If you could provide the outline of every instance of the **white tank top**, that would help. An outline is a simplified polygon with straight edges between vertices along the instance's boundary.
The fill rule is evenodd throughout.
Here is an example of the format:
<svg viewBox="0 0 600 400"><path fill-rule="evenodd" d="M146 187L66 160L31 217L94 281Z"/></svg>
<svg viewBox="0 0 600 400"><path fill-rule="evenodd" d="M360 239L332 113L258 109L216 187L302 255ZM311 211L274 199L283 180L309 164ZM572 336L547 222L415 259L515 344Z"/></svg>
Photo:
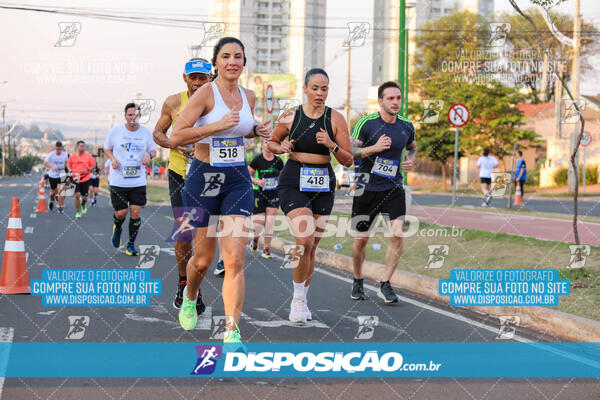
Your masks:
<svg viewBox="0 0 600 400"><path fill-rule="evenodd" d="M231 128L217 132L212 135L197 142L209 144L212 137L214 138L242 137L250 133L254 125L254 121L250 107L246 97L244 89L240 86L237 86L241 94L243 103L241 110L239 112L240 119L239 124ZM220 121L231 109L226 105L221 96L218 88L214 82L211 82L211 86L213 91L214 103L213 109L207 114L198 118L194 126L197 127Z"/></svg>

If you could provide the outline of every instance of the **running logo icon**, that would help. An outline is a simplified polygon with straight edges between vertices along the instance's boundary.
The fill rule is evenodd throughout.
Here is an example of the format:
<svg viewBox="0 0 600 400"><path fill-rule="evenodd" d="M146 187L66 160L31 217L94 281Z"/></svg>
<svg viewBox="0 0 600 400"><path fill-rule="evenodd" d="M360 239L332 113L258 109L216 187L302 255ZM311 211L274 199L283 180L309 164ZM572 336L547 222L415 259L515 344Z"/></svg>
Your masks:
<svg viewBox="0 0 600 400"><path fill-rule="evenodd" d="M499 330L496 339L508 340L513 339L517 328L520 324L520 316L499 316L500 324Z"/></svg>
<svg viewBox="0 0 600 400"><path fill-rule="evenodd" d="M370 177L370 173L360 172L358 173L350 173L349 178L351 183L349 188L345 195L346 196L362 196L368 184Z"/></svg>
<svg viewBox="0 0 600 400"><path fill-rule="evenodd" d="M221 22L216 23L203 23L204 31L204 35L202 40L199 46L214 46L219 39L224 35L225 31L225 23Z"/></svg>
<svg viewBox="0 0 600 400"><path fill-rule="evenodd" d="M277 99L278 102L279 112L277 119L277 123L289 123L293 121L293 114L291 110L296 109L300 104L299 99Z"/></svg>
<svg viewBox="0 0 600 400"><path fill-rule="evenodd" d="M444 100L423 100L423 106L424 108L422 117L420 122L425 124L436 123L438 122L440 114L443 109L444 105Z"/></svg>
<svg viewBox="0 0 600 400"><path fill-rule="evenodd" d="M570 253L570 259L568 264L566 268L572 269L576 269L583 268L585 265L587 258L591 253L591 249L590 245L569 245Z"/></svg>
<svg viewBox="0 0 600 400"><path fill-rule="evenodd" d="M167 240L169 242L191 242L193 239L194 226L190 222L201 220L203 213L202 208L198 207L174 207L173 212L175 217L173 230Z"/></svg>
<svg viewBox="0 0 600 400"><path fill-rule="evenodd" d="M449 254L449 245L428 245L429 257L425 268L430 269L438 269L443 267L445 261L445 257Z"/></svg>
<svg viewBox="0 0 600 400"><path fill-rule="evenodd" d="M217 345L213 346L208 346L205 345L201 346L195 346L198 357L195 368L191 373L191 375L209 375L214 373L217 364L217 360L221 358L222 352L222 347Z"/></svg>
<svg viewBox="0 0 600 400"><path fill-rule="evenodd" d="M378 326L379 318L378 316L357 316L359 326L356 334L354 338L355 339L363 340L367 340L372 338L374 333L375 327Z"/></svg>
<svg viewBox="0 0 600 400"><path fill-rule="evenodd" d="M71 47L75 45L76 40L77 36L81 31L81 23L77 22L58 22L60 32L59 37L54 47Z"/></svg>
<svg viewBox="0 0 600 400"><path fill-rule="evenodd" d="M151 117L151 113L155 110L156 102L154 99L137 99L133 102L140 107L140 114L139 123L143 124L148 123Z"/></svg>
<svg viewBox="0 0 600 400"><path fill-rule="evenodd" d="M222 340L224 336L225 331L226 333L227 321L226 316L214 316L212 317L213 321L213 330L210 336L210 339Z"/></svg>
<svg viewBox="0 0 600 400"><path fill-rule="evenodd" d="M490 24L490 38L488 42L488 47L499 47L504 46L506 42L511 29L511 24L503 22L494 22Z"/></svg>
<svg viewBox="0 0 600 400"><path fill-rule="evenodd" d="M491 173L491 184L488 196L493 196L495 197L504 195L511 180L511 173Z"/></svg>
<svg viewBox="0 0 600 400"><path fill-rule="evenodd" d="M580 111L584 111L586 104L586 99L568 100L564 100L564 103L563 107L565 111L564 112L561 122L567 124L573 124L577 123L580 119ZM579 111L576 109L579 108Z"/></svg>
<svg viewBox="0 0 600 400"><path fill-rule="evenodd" d="M78 340L83 338L85 333L86 328L89 327L90 320L89 316L68 316L69 324L69 329L65 339L70 340Z"/></svg>
<svg viewBox="0 0 600 400"><path fill-rule="evenodd" d="M160 246L156 245L140 245L140 257L136 268L143 269L149 269L153 267L155 263L156 259L159 255L160 251Z"/></svg>
<svg viewBox="0 0 600 400"><path fill-rule="evenodd" d="M298 267L300 258L304 253L304 245L283 245L284 253L284 259L282 264L281 269L293 269Z"/></svg>
<svg viewBox="0 0 600 400"><path fill-rule="evenodd" d="M370 24L367 22L351 22L347 24L348 26L348 34L347 39L344 44L345 47L360 47L364 45L367 37L370 31Z"/></svg>
<svg viewBox="0 0 600 400"><path fill-rule="evenodd" d="M221 188L224 183L225 179L225 173L203 173L204 177L205 185L201 196L212 197L217 196L219 193Z"/></svg>

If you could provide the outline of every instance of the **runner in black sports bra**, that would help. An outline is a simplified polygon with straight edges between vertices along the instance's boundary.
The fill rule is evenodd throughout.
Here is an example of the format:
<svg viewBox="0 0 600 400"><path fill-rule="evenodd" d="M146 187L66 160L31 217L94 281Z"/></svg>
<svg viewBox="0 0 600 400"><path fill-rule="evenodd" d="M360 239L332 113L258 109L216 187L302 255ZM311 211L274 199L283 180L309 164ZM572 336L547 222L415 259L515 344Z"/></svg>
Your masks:
<svg viewBox="0 0 600 400"><path fill-rule="evenodd" d="M307 103L283 113L276 126L271 140L268 145L270 150L276 154L290 153L290 157L279 176L278 193L281 207L287 217L296 241L295 259L298 265L293 265L293 275L294 293L289 318L291 322L303 323L313 318L307 306L306 295L314 269L315 252L334 202L335 178L331 164L331 154L342 164L349 167L353 164L353 159L347 124L343 116L325 105L329 86L329 79L326 72L319 68L312 68L305 76L304 92L308 99Z"/></svg>

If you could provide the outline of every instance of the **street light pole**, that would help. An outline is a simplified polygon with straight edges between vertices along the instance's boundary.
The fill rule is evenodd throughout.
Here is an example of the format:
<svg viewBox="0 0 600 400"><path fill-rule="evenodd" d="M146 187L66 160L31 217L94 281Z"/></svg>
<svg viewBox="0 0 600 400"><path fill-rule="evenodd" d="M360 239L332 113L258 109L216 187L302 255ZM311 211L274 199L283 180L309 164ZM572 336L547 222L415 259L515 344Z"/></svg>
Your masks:
<svg viewBox="0 0 600 400"><path fill-rule="evenodd" d="M2 146L2 177L6 176L5 175L5 160L6 156L5 149L5 111L6 105L2 104L2 133L1 137L2 143L1 148Z"/></svg>

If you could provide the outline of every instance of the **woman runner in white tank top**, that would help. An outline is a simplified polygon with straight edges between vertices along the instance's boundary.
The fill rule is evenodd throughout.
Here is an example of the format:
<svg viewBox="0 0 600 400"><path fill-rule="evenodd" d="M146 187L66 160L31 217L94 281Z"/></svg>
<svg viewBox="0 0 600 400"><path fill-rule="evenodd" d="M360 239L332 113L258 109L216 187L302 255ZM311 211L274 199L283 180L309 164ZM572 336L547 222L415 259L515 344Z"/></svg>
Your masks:
<svg viewBox="0 0 600 400"><path fill-rule="evenodd" d="M214 257L216 246L216 228L220 216L222 223L221 245L225 271L222 295L226 318L226 330L223 342L241 342L238 324L241 314L244 296L245 282L243 270L246 243L248 238L247 229L253 208L253 192L250 178L245 161L244 139L259 136L269 138L271 131L270 121L255 125L253 113L256 98L253 91L242 88L238 84L246 59L242 42L235 38L227 37L220 39L213 51L212 63L216 70L216 77L210 85L204 85L194 93L175 124L171 138L174 145L183 145L195 143L194 159L187 175L183 193L184 206L190 213L190 224L195 227L193 243L193 254L187 265L187 285L184 291L184 300L179 313L180 325L187 330L194 330L197 320L196 301L195 297Z"/></svg>

